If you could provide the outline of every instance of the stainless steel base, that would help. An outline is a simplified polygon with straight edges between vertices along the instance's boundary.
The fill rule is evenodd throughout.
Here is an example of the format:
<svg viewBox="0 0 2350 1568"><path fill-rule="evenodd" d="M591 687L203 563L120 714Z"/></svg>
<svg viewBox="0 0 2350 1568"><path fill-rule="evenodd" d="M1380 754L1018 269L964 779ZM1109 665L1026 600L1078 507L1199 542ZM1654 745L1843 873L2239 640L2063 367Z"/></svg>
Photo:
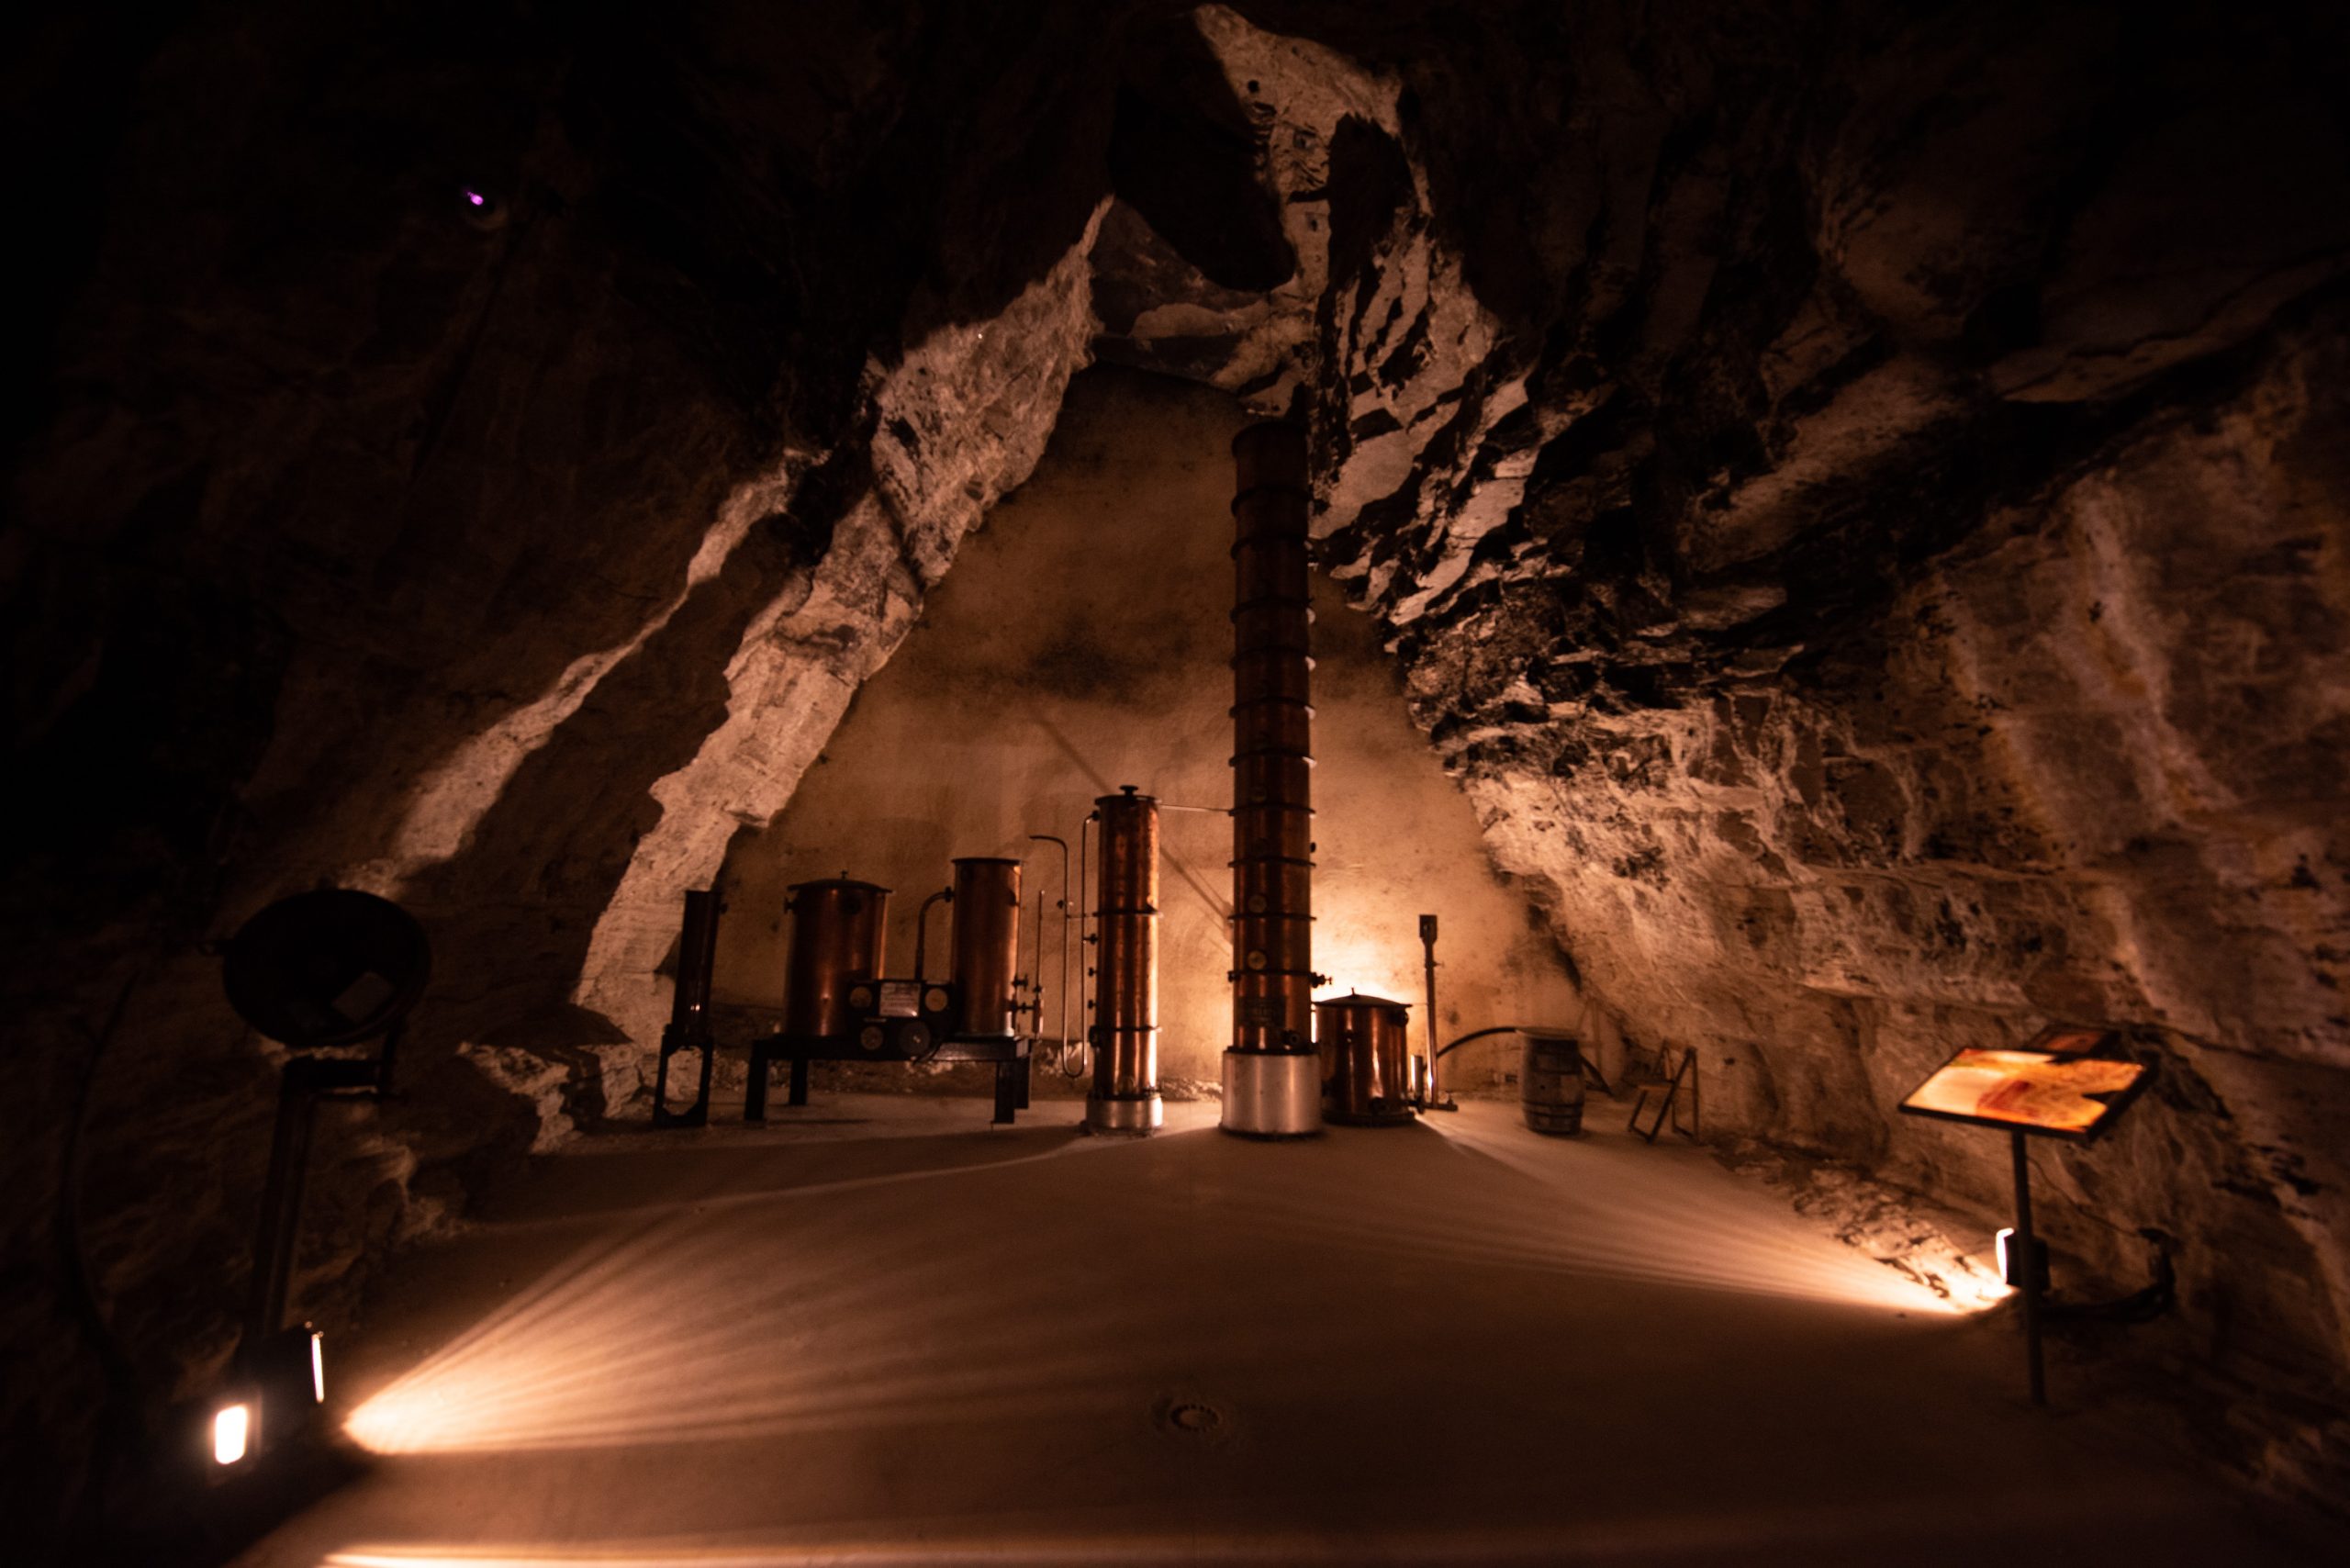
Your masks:
<svg viewBox="0 0 2350 1568"><path fill-rule="evenodd" d="M1301 1137L1321 1132L1322 1074L1319 1055L1308 1053L1292 1055L1226 1050L1224 1054L1221 1129L1236 1135L1260 1137Z"/></svg>
<svg viewBox="0 0 2350 1568"><path fill-rule="evenodd" d="M1144 1136L1161 1128L1164 1119L1163 1099L1155 1092L1147 1096L1130 1098L1088 1097L1085 1122L1087 1129L1098 1133Z"/></svg>

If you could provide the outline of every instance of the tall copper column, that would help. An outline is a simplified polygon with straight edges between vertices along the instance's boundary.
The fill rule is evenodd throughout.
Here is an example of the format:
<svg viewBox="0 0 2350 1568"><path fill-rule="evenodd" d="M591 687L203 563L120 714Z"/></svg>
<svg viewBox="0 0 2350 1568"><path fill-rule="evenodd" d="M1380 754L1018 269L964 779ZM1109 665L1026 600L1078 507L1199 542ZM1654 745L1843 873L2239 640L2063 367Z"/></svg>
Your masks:
<svg viewBox="0 0 2350 1568"><path fill-rule="evenodd" d="M1157 801L1126 785L1121 794L1096 800L1100 857L1096 905L1096 1011L1091 1034L1095 1061L1093 1090L1088 1100L1087 1125L1095 1131L1147 1134L1162 1125L1163 1105L1157 1083L1158 1037L1158 820Z"/></svg>
<svg viewBox="0 0 2350 1568"><path fill-rule="evenodd" d="M1233 1047L1225 1053L1222 1128L1232 1133L1271 1137L1304 1136L1320 1130L1320 1070L1313 1045L1311 732L1307 465L1304 431L1291 422L1265 422L1248 427L1236 438L1235 657Z"/></svg>

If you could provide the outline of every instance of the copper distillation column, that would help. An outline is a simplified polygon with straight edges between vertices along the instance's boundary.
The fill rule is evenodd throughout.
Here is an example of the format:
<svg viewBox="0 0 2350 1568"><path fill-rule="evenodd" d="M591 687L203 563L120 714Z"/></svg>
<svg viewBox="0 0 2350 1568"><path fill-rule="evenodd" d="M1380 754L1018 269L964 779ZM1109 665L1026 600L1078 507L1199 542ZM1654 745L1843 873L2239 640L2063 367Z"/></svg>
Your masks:
<svg viewBox="0 0 2350 1568"><path fill-rule="evenodd" d="M1160 1127L1165 1114L1158 1084L1158 810L1157 801L1126 785L1121 794L1097 799L1099 864L1095 921L1096 1014L1090 1034L1094 1058L1094 1080L1087 1103L1086 1126L1095 1132L1145 1135Z"/></svg>
<svg viewBox="0 0 2350 1568"><path fill-rule="evenodd" d="M1320 1132L1321 1070L1313 1040L1311 738L1307 465L1304 431L1295 424L1276 421L1251 425L1236 437L1236 562L1234 754L1234 1042L1223 1058L1223 1131L1257 1137L1295 1137Z"/></svg>

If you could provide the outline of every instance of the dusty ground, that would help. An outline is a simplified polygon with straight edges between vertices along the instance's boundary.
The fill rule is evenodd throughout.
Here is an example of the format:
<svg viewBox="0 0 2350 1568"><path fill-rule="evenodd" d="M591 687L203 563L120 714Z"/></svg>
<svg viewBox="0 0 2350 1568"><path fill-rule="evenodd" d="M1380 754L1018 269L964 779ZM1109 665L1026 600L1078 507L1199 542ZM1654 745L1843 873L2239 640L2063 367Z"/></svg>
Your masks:
<svg viewBox="0 0 2350 1568"><path fill-rule="evenodd" d="M1833 1239L1696 1148L1628 1139L1614 1117L1581 1141L1539 1139L1493 1102L1413 1129L1337 1129L1313 1146L1259 1146L1215 1134L1211 1105L1170 1105L1169 1133L1144 1144L1084 1139L1046 1105L1011 1131L987 1131L981 1103L922 1097L832 1096L765 1128L589 1139L541 1162L462 1238L414 1258L336 1363L335 1416L378 1456L371 1472L249 1551L245 1568L602 1563L1402 1562L2288 1563L2313 1558L2244 1516L2231 1497L2095 1414L2027 1409L2010 1325L1964 1312Z"/></svg>

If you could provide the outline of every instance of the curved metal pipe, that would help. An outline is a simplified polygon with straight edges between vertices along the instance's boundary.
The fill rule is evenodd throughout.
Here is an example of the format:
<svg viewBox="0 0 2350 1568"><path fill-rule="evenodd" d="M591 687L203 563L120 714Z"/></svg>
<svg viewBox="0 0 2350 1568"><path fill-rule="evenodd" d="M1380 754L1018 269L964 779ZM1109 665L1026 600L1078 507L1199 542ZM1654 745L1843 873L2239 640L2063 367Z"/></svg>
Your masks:
<svg viewBox="0 0 2350 1568"><path fill-rule="evenodd" d="M1069 879L1070 851L1066 840L1057 835L1033 834L1027 836L1033 841L1054 843L1060 850L1062 877L1061 892L1058 906L1062 915L1062 924L1058 946L1060 980L1057 993L1059 1016L1058 1037L1062 1056L1065 1059L1069 1048L1069 1023L1070 937ZM1042 893L1039 890L1039 934L1037 950L1037 964L1041 972L1041 913ZM1039 1009L1038 1025L1041 1030L1041 1013Z"/></svg>
<svg viewBox="0 0 2350 1568"><path fill-rule="evenodd" d="M913 958L913 969L915 980L927 984L925 961L927 921L932 905L943 902L952 902L954 895L950 886L925 898L919 909L917 919L917 933Z"/></svg>
<svg viewBox="0 0 2350 1568"><path fill-rule="evenodd" d="M1089 869L1089 835L1098 820L1098 812L1092 812L1081 821L1079 851L1079 877L1077 888L1077 944L1079 951L1079 979L1089 982L1091 977L1090 965L1091 939L1087 933L1087 902L1091 887ZM1081 1076L1090 1064L1091 1031L1088 1018L1095 1004L1090 982L1080 986L1083 995L1080 1006L1080 1069L1072 1077Z"/></svg>
<svg viewBox="0 0 2350 1568"><path fill-rule="evenodd" d="M1439 1058L1468 1043L1499 1034L1520 1033L1543 1033L1572 1036L1572 1032L1548 1025L1528 1025L1512 1024L1488 1027L1465 1034L1441 1047L1436 1054ZM1612 1095L1614 1092L1588 1054L1578 1053L1583 1070L1601 1092Z"/></svg>

